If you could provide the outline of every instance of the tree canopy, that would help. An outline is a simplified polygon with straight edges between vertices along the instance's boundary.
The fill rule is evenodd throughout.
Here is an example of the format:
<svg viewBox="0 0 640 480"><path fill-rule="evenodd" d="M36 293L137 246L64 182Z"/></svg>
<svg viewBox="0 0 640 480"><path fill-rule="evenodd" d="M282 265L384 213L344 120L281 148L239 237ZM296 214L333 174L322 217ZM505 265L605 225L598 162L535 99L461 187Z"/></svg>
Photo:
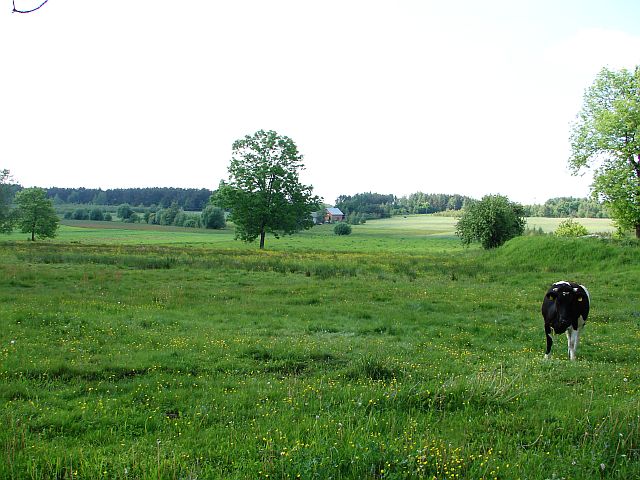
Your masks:
<svg viewBox="0 0 640 480"><path fill-rule="evenodd" d="M620 229L635 229L636 236L640 239L640 67L636 67L634 72L625 69L613 71L606 68L602 69L591 86L585 91L582 107L571 130L571 153L569 164L575 174L589 167L595 167L592 188L594 195L602 199L610 214Z"/></svg>
<svg viewBox="0 0 640 480"><path fill-rule="evenodd" d="M214 203L231 211L231 219L236 227L236 237L248 242L260 239L260 249L264 248L266 233L272 233L277 237L282 234L291 234L313 226L312 213L320 208L320 198L312 194L312 186L303 185L299 179L299 172L304 169L303 158L292 139L272 131L261 130L234 142L232 148L232 158L228 168L229 176L228 182L221 182L219 190L213 199Z"/></svg>
<svg viewBox="0 0 640 480"><path fill-rule="evenodd" d="M36 238L46 238L55 237L57 230L59 220L53 208L52 202L47 198L45 190L40 188L30 188L20 191L16 195L15 201L17 205L17 224L23 233L30 233L32 242Z"/></svg>
<svg viewBox="0 0 640 480"><path fill-rule="evenodd" d="M461 216L456 225L456 233L465 245L478 241L486 249L498 247L510 239L522 234L525 228L524 210L522 206L510 201L507 197L499 195L486 195L479 201L471 202L466 205Z"/></svg>

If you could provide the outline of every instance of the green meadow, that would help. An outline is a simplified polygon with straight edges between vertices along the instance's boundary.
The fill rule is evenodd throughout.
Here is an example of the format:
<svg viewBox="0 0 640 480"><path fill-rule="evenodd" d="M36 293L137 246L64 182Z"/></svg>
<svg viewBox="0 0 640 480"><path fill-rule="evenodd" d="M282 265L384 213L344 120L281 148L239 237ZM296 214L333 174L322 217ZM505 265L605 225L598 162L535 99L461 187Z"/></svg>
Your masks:
<svg viewBox="0 0 640 480"><path fill-rule="evenodd" d="M24 234L0 235L0 479L495 479L628 479L640 477L640 251L638 243L595 238L563 239L550 236L520 237L493 251L462 247L453 233L455 218L418 216L369 222L353 228L353 235L338 237L327 224L283 239L267 238L266 251L233 240L233 232L109 224L66 222L55 240L27 242ZM549 283L572 279L589 287L593 306L574 363L567 360L566 337L556 335L552 360L543 360L544 338L540 305ZM588 220L591 232L613 231L609 220ZM559 219L529 219L549 232Z"/></svg>

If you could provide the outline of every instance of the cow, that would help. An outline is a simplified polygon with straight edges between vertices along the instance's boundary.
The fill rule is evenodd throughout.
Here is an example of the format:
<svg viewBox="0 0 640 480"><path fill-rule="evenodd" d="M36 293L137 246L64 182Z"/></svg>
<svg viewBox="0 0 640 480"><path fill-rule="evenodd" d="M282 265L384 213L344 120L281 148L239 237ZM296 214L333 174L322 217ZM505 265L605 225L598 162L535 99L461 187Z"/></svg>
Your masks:
<svg viewBox="0 0 640 480"><path fill-rule="evenodd" d="M588 291L584 286L573 282L560 281L551 285L544 298L541 309L544 320L544 327L546 338L546 347L545 358L549 358L553 341L551 334L552 329L555 334L560 334L566 332L568 344L568 352L570 360L575 360L580 333L587 319L590 307L590 296Z"/></svg>

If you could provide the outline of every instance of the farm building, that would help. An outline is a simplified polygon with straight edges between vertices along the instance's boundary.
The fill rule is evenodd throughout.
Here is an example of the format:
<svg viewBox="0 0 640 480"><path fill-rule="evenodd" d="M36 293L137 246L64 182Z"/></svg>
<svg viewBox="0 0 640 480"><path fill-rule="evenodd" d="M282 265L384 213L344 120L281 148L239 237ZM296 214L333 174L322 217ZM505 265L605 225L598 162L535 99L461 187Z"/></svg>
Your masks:
<svg viewBox="0 0 640 480"><path fill-rule="evenodd" d="M327 208L326 213L324 218L326 222L331 223L343 221L345 220L345 216L344 214L340 209L336 208Z"/></svg>

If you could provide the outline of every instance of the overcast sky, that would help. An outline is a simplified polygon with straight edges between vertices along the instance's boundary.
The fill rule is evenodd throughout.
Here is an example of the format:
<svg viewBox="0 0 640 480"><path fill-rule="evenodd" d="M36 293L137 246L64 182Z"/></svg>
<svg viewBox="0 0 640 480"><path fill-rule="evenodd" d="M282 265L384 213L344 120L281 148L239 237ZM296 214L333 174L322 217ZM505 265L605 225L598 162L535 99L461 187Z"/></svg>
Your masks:
<svg viewBox="0 0 640 480"><path fill-rule="evenodd" d="M458 193L475 197L498 193L523 203L542 202L553 196L587 196L592 176L572 177L567 169L569 127L580 107L584 90L602 67L631 69L640 62L640 2L636 0L439 0L340 1L200 0L51 0L38 11L27 15L13 13L10 0L0 0L0 169L7 168L23 186L109 188L158 186L214 189L226 176L233 141L260 129L274 130L293 139L304 156L303 180L330 204L339 195L368 191L405 195L413 192ZM42 0L14 0L18 9L34 8Z"/></svg>

